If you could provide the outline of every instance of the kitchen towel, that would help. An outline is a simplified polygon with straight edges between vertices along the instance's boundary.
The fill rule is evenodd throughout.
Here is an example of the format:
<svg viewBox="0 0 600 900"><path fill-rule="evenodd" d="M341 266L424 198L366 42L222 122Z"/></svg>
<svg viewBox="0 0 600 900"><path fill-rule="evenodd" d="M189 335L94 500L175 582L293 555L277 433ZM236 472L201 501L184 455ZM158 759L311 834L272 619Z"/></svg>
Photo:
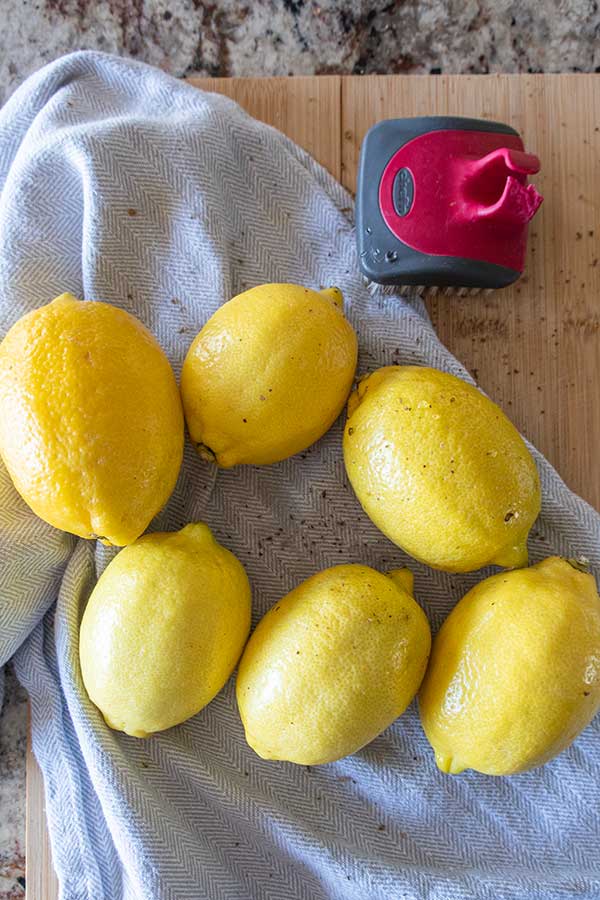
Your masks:
<svg viewBox="0 0 600 900"><path fill-rule="evenodd" d="M438 773L414 707L364 750L335 764L311 768L261 760L247 747L235 703L233 679L209 706L187 723L144 741L111 731L85 695L78 662L78 622L94 581L115 551L57 532L34 517L0 471L0 664L14 655L17 674L31 696L33 744L44 778L53 856L65 900L440 900L598 897L600 888L600 720L596 720L568 751L543 769L506 779L467 773L455 778ZM178 373L193 336L219 305L248 286L269 280L340 286L360 342L359 372L396 362L433 365L468 379L467 373L438 341L421 303L385 293L369 294L357 273L351 199L335 180L282 134L252 119L230 100L195 89L147 66L96 53L76 53L51 64L27 81L0 112L0 335L23 314L64 292L117 304L140 318L156 335ZM433 572L409 559L382 536L363 514L343 474L340 420L316 446L278 465L219 471L199 459L189 441L177 489L151 529L176 529L193 520L204 520L245 565L252 583L254 623L280 597L313 572L332 564L361 561L381 570L408 563L416 574L416 595L436 629L458 598L486 573L458 576ZM536 452L543 488L543 511L530 540L532 562L554 553L587 556L600 572L600 516L568 490L550 465Z"/></svg>

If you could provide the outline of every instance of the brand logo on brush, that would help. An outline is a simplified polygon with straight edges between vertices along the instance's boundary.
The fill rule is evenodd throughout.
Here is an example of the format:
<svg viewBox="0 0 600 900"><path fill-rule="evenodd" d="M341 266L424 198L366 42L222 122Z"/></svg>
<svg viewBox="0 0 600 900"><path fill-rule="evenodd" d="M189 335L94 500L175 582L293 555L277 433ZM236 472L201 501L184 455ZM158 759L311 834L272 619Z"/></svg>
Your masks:
<svg viewBox="0 0 600 900"><path fill-rule="evenodd" d="M414 196L414 182L410 171L406 168L401 168L396 175L393 186L393 200L394 208L398 216L405 216L411 208Z"/></svg>

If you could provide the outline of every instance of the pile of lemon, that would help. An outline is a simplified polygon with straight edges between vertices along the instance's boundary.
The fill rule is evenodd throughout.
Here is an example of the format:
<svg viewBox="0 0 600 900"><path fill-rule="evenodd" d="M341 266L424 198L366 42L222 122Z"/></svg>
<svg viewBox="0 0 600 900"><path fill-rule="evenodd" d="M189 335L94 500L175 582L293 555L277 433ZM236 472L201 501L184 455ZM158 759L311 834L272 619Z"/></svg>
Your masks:
<svg viewBox="0 0 600 900"><path fill-rule="evenodd" d="M441 770L454 773L469 767L491 775L516 773L544 763L568 746L600 708L600 602L592 576L574 562L553 556L527 569L527 536L541 506L536 464L519 434L500 409L474 387L434 368L390 366L364 376L350 396L342 446L347 475L365 512L389 539L421 562L448 572L469 572L493 563L505 570L480 582L456 605L432 643L427 617L412 595L412 576L406 568L382 574L365 565L340 565L317 573L272 606L250 637L251 591L242 563L215 541L207 525L193 522L178 532L141 535L173 491L183 457L184 420L201 456L220 466L273 464L309 447L332 426L351 393L357 362L357 338L343 313L342 294L335 288L318 292L294 285L269 284L246 291L222 306L206 323L189 348L178 389L172 369L155 339L137 319L107 303L79 301L67 293L18 320L0 344L0 453L18 491L35 513L53 525L82 537L124 547L103 572L84 611L80 636L81 671L88 694L110 726L141 738L186 720L214 699L238 664L237 699L248 742L261 757L305 764L327 763L357 751L401 715L418 692L421 721Z"/></svg>

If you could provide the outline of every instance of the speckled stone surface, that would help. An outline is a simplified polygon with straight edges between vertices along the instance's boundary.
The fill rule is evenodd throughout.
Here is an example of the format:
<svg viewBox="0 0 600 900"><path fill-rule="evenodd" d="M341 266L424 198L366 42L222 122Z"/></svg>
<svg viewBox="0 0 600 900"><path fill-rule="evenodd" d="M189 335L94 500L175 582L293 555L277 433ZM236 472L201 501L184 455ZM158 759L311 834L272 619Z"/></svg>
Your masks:
<svg viewBox="0 0 600 900"><path fill-rule="evenodd" d="M303 0L217 0L213 2L185 0L0 0L0 104L29 74L48 62L75 49L99 49L147 61L177 76L197 73L213 76L274 75L328 73L455 73L551 71L592 71L600 69L600 12L597 0L398 0L390 3L366 0L307 2ZM0 900L24 896L24 837L26 702L24 694L9 671L4 709L0 721Z"/></svg>
<svg viewBox="0 0 600 900"><path fill-rule="evenodd" d="M0 900L12 900L25 897L25 757L27 738L27 703L25 691L19 686L11 669L7 666L4 705L0 716Z"/></svg>
<svg viewBox="0 0 600 900"><path fill-rule="evenodd" d="M600 65L600 14L596 0L398 0L391 2L365 0L306 2L302 0L227 0L99 0L1 0L0 5L6 12L0 32L0 100L8 95L29 73L61 54L77 49L99 49L145 60L179 76L195 72L215 76L272 75L327 73L402 73L517 71L592 71Z"/></svg>

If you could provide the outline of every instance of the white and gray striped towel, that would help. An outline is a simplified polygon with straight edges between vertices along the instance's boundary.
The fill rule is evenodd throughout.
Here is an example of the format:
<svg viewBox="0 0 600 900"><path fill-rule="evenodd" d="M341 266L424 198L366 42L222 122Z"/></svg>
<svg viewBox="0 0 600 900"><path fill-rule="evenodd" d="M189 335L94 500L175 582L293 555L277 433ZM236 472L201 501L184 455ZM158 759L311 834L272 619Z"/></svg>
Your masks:
<svg viewBox="0 0 600 900"><path fill-rule="evenodd" d="M64 900L436 900L599 897L600 887L600 721L595 721L567 752L543 769L504 780L471 773L452 778L437 772L414 707L367 748L338 763L311 769L258 759L245 744L231 681L207 709L180 726L143 742L109 730L83 690L78 662L78 621L87 596L111 551L53 530L31 514L0 470L0 665L14 655L18 676L31 695L34 750L43 771L54 860ZM227 98L200 92L148 67L96 53L78 53L53 63L27 81L0 113L0 336L20 315L65 291L118 304L141 318L158 337L177 373L193 336L218 306L244 287L271 280L340 285L360 341L360 371L399 361L433 365L469 377L437 339L422 307L391 295L370 297L357 274L350 197L320 166L281 134L251 119ZM312 572L332 564L360 560L381 570L409 562L416 575L416 593L434 628L481 573L462 577L435 573L405 558L363 515L343 473L340 422L309 451L275 466L216 472L188 446L176 491L152 529L177 529L191 520L204 519L247 568L254 591L254 622L277 599ZM600 571L600 517L567 489L547 462L536 453L543 484L543 512L529 544L533 562L553 552L587 555Z"/></svg>

